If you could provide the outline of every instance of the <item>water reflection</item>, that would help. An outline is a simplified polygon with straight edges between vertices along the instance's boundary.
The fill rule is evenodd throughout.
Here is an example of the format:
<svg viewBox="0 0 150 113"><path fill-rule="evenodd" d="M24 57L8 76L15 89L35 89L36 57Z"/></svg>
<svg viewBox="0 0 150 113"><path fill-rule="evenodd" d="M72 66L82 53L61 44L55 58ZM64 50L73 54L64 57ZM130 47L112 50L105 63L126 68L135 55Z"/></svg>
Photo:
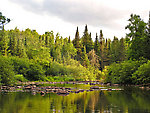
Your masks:
<svg viewBox="0 0 150 113"><path fill-rule="evenodd" d="M49 93L42 96L39 93L35 95L33 95L30 93L17 92L15 93L0 93L0 113L150 113L150 98L149 91L145 91L137 88L126 87L125 90L119 91L101 91L81 92L77 94L73 93L68 94L70 95L64 96L60 96L54 93Z"/></svg>

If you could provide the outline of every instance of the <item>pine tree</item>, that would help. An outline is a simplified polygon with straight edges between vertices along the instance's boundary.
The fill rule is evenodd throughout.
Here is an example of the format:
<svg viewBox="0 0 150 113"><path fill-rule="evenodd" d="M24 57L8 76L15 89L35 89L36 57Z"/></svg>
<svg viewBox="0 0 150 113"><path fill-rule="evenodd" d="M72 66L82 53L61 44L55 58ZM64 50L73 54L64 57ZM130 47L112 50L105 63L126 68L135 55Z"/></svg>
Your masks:
<svg viewBox="0 0 150 113"><path fill-rule="evenodd" d="M52 30L50 33L49 31L49 46L50 48L54 46L54 35Z"/></svg>
<svg viewBox="0 0 150 113"><path fill-rule="evenodd" d="M86 52L86 47L84 45L84 49L82 57L82 65L86 67L89 67L90 63L89 58L88 60L88 56Z"/></svg>
<svg viewBox="0 0 150 113"><path fill-rule="evenodd" d="M7 56L8 52L7 49L8 51L7 37L6 33L4 29L4 25L5 25L10 22L10 19L5 17L5 15L4 17L0 11L0 54L5 55L3 56Z"/></svg>
<svg viewBox="0 0 150 113"><path fill-rule="evenodd" d="M99 45L98 36L96 32L96 36L94 44L94 49L96 53L97 55L99 51Z"/></svg>
<svg viewBox="0 0 150 113"><path fill-rule="evenodd" d="M75 36L75 39L73 40L73 44L75 47L76 48L80 48L80 44L79 43L80 39L79 35L78 26L77 28Z"/></svg>
<svg viewBox="0 0 150 113"><path fill-rule="evenodd" d="M56 35L55 41L55 45L58 46L60 43L60 36L58 32Z"/></svg>
<svg viewBox="0 0 150 113"><path fill-rule="evenodd" d="M46 34L45 39L45 45L47 48L49 43L48 40L48 36Z"/></svg>
<svg viewBox="0 0 150 113"><path fill-rule="evenodd" d="M18 37L17 44L17 54L16 55L20 57L28 57L26 55L24 46L20 39Z"/></svg>
<svg viewBox="0 0 150 113"><path fill-rule="evenodd" d="M100 57L100 61L101 69L105 68L104 67L104 49L105 41L103 35L102 30L100 30L100 42L99 47L100 51L99 55Z"/></svg>
<svg viewBox="0 0 150 113"><path fill-rule="evenodd" d="M82 43L84 47L85 45L87 53L91 50L93 49L93 44L91 36L92 35L88 33L88 31L87 24L85 27L84 34L82 38Z"/></svg>
<svg viewBox="0 0 150 113"><path fill-rule="evenodd" d="M119 41L119 49L120 47L119 52L119 58L120 56L119 61L123 61L127 59L127 53L125 43L125 39L123 38L122 37Z"/></svg>
<svg viewBox="0 0 150 113"><path fill-rule="evenodd" d="M114 36L114 38L111 44L110 52L111 54L111 62L116 62L120 61L120 52L119 54L120 49L119 42L118 38Z"/></svg>
<svg viewBox="0 0 150 113"><path fill-rule="evenodd" d="M7 56L8 52L8 48L7 39L6 40L7 37L5 32L4 29L1 31L0 32L0 54L5 55L3 56ZM4 28L4 27L3 26L3 28Z"/></svg>
<svg viewBox="0 0 150 113"><path fill-rule="evenodd" d="M82 47L80 43L80 40L78 26L75 34L75 38L72 42L77 51L77 55L75 57L76 60L81 61L82 51Z"/></svg>
<svg viewBox="0 0 150 113"><path fill-rule="evenodd" d="M45 35L42 35L42 39L43 41L45 37L43 36Z"/></svg>
<svg viewBox="0 0 150 113"><path fill-rule="evenodd" d="M68 43L71 43L71 40L69 35Z"/></svg>
<svg viewBox="0 0 150 113"><path fill-rule="evenodd" d="M17 54L17 39L15 35L14 31L10 31L9 38L10 36L9 40L10 38L9 43L9 49L12 56L18 55Z"/></svg>
<svg viewBox="0 0 150 113"><path fill-rule="evenodd" d="M103 66L105 66L109 65L110 61L110 57L109 50L111 40L109 39L108 41L106 38L106 41L104 43L103 56Z"/></svg>

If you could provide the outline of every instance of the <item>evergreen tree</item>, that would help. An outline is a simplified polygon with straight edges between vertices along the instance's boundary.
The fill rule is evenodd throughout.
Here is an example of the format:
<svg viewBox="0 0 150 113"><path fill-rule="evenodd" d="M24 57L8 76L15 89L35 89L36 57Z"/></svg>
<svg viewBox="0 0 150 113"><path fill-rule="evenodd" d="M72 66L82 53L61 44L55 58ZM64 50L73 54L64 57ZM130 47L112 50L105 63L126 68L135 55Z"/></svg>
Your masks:
<svg viewBox="0 0 150 113"><path fill-rule="evenodd" d="M112 40L107 40L106 38L106 41L104 43L103 56L103 66L105 66L109 65L110 61L109 63L110 59L110 56L109 51L110 41Z"/></svg>
<svg viewBox="0 0 150 113"><path fill-rule="evenodd" d="M43 42L45 38L43 34L42 37Z"/></svg>
<svg viewBox="0 0 150 113"><path fill-rule="evenodd" d="M3 56L7 56L8 52L7 50L8 48L7 40L7 36L4 29L4 25L5 25L10 22L10 19L5 17L5 15L4 17L0 11L0 54L5 55Z"/></svg>
<svg viewBox="0 0 150 113"><path fill-rule="evenodd" d="M82 56L82 65L86 67L89 67L90 63L89 58L88 60L88 56L86 52L86 47L84 45L84 50Z"/></svg>
<svg viewBox="0 0 150 113"><path fill-rule="evenodd" d="M9 36L10 37L9 40L10 38L9 45L9 49L12 56L18 55L17 54L17 39L15 35L14 31L11 30Z"/></svg>
<svg viewBox="0 0 150 113"><path fill-rule="evenodd" d="M24 46L20 39L18 39L17 42L17 56L22 57L28 57L26 55Z"/></svg>
<svg viewBox="0 0 150 113"><path fill-rule="evenodd" d="M110 52L111 54L111 62L116 62L120 61L120 48L119 44L120 46L118 38L114 36L114 38L111 44Z"/></svg>
<svg viewBox="0 0 150 113"><path fill-rule="evenodd" d="M7 56L8 52L8 49L7 38L6 34L4 30L3 30L1 31L0 32L0 54L5 55L3 56Z"/></svg>
<svg viewBox="0 0 150 113"><path fill-rule="evenodd" d="M75 47L76 48L80 48L80 44L79 43L80 39L79 35L78 26L77 28L75 36L75 39L73 40L73 44Z"/></svg>
<svg viewBox="0 0 150 113"><path fill-rule="evenodd" d="M57 47L60 43L60 37L59 33L57 33L55 39L55 44Z"/></svg>
<svg viewBox="0 0 150 113"><path fill-rule="evenodd" d="M92 35L88 33L88 29L86 24L84 32L82 39L82 43L84 47L85 45L87 53L91 50L93 49L93 44L91 36Z"/></svg>
<svg viewBox="0 0 150 113"><path fill-rule="evenodd" d="M68 43L71 43L71 40L69 35Z"/></svg>
<svg viewBox="0 0 150 113"><path fill-rule="evenodd" d="M82 50L81 47L82 49L80 42L79 31L77 26L77 29L75 35L75 39L72 41L74 46L75 47L77 51L77 55L75 57L76 60L80 61L81 59L82 54Z"/></svg>
<svg viewBox="0 0 150 113"><path fill-rule="evenodd" d="M104 51L105 41L103 35L102 30L100 30L100 42L99 46L100 50L99 57L100 55L100 61L101 69L105 68L104 67Z"/></svg>
<svg viewBox="0 0 150 113"><path fill-rule="evenodd" d="M94 49L97 55L99 52L99 45L98 36L96 32L96 36L94 44Z"/></svg>
<svg viewBox="0 0 150 113"><path fill-rule="evenodd" d="M123 61L127 59L127 52L126 48L125 39L123 38L121 38L119 42L119 49L120 47L119 52L119 57L120 57L119 61Z"/></svg>
<svg viewBox="0 0 150 113"><path fill-rule="evenodd" d="M49 43L48 40L48 35L46 33L45 40L45 45L47 48Z"/></svg>

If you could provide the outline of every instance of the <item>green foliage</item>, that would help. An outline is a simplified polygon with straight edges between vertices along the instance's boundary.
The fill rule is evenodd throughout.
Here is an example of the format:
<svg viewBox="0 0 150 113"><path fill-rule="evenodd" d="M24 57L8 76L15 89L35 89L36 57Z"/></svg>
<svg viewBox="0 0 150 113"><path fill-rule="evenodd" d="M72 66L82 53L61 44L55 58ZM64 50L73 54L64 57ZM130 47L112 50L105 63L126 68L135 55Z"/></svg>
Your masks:
<svg viewBox="0 0 150 113"><path fill-rule="evenodd" d="M138 70L135 70L137 71L133 73L133 79L136 84L145 84L150 83L150 61L146 62L148 63L145 63L138 68Z"/></svg>
<svg viewBox="0 0 150 113"><path fill-rule="evenodd" d="M13 61L14 69L16 70L14 70L16 74L22 74L23 76L27 76L27 74L29 67L30 64L28 59L26 59L15 57L11 57L12 63Z"/></svg>
<svg viewBox="0 0 150 113"><path fill-rule="evenodd" d="M99 53L99 43L97 34L96 32L96 36L94 44L94 49L96 53Z"/></svg>
<svg viewBox="0 0 150 113"><path fill-rule="evenodd" d="M7 39L7 35L6 31L0 31L0 54L4 55L2 56L7 56L8 54L8 44L7 41L8 43Z"/></svg>
<svg viewBox="0 0 150 113"><path fill-rule="evenodd" d="M33 63L30 64L29 68L25 77L29 80L33 80L31 81L38 80L44 80L45 79L44 72L44 71L41 65L37 64L33 62Z"/></svg>
<svg viewBox="0 0 150 113"><path fill-rule="evenodd" d="M75 57L76 53L76 50L72 43L65 42L62 48L61 53L62 51L62 56L66 58L70 58L73 57L71 58Z"/></svg>
<svg viewBox="0 0 150 113"><path fill-rule="evenodd" d="M32 80L44 80L44 72L43 67L39 64L38 64L34 61L33 61L26 59L14 57L13 57L10 59L14 62L13 63L15 69L15 73L18 74L22 74L26 79L34 81Z"/></svg>
<svg viewBox="0 0 150 113"><path fill-rule="evenodd" d="M63 65L56 62L53 62L49 65L51 66L47 69L46 74L47 75L60 76L68 74L67 73L66 69Z"/></svg>
<svg viewBox="0 0 150 113"><path fill-rule="evenodd" d="M75 40L74 38L73 42L75 48L80 48L80 44L79 43L80 39L79 35L78 26L77 28L75 36Z"/></svg>
<svg viewBox="0 0 150 113"><path fill-rule="evenodd" d="M125 27L130 31L125 38L118 39L116 36L112 41L104 38L102 30L100 30L99 40L96 32L95 42L93 43L91 35L88 31L87 24L85 27L82 38L80 38L79 33L78 26L76 31L75 38L72 42L70 38L64 38L58 33L54 37L54 31L46 32L42 35L39 35L36 30L32 30L28 28L24 31L20 31L20 30L16 28L12 30L5 31L3 25L10 21L0 13L0 26L2 25L3 30L0 31L0 55L9 57L1 57L1 59L6 59L6 65L4 60L1 65L1 67L4 66L0 71L5 74L1 75L1 82L8 84L12 83L11 80L13 81L13 78L20 81L24 81L27 79L32 81L37 80L51 81L82 80L96 80L94 79L102 80L106 79L106 81L114 83L131 84L149 83L149 74L148 76L149 63L145 64L145 62L141 61L140 58L150 59L150 49L149 45L150 41L150 28L147 28L147 24L137 15L132 14L129 20L129 24ZM10 72L6 72L5 68L9 65L12 68ZM17 74L17 76L13 77L13 74ZM140 61L132 61L134 59L138 60ZM131 58L132 60L124 61ZM99 71L103 69L103 72Z"/></svg>
<svg viewBox="0 0 150 113"><path fill-rule="evenodd" d="M124 61L121 63L114 63L108 67L108 73L106 77L106 81L109 82L115 83L128 84L132 84L134 83L132 79L132 74L137 70L140 65L140 62L136 61L128 60L130 61Z"/></svg>
<svg viewBox="0 0 150 113"><path fill-rule="evenodd" d="M12 64L11 60L6 57L0 56L0 83L7 85L9 85L13 83L14 81L15 72L14 74L14 68Z"/></svg>
<svg viewBox="0 0 150 113"><path fill-rule="evenodd" d="M19 74L15 75L14 79L17 81L25 82L28 81L23 75Z"/></svg>
<svg viewBox="0 0 150 113"><path fill-rule="evenodd" d="M83 50L82 60L81 61L83 62L81 62L83 66L88 67L89 67L90 63L89 58L88 60L88 55L86 53L86 47L84 45L84 52Z"/></svg>
<svg viewBox="0 0 150 113"><path fill-rule="evenodd" d="M130 58L138 60L140 57L149 58L148 55L149 57L149 52L147 52L146 48L149 48L149 45L146 44L149 43L144 40L148 40L146 39L150 37L147 37L146 29L147 29L146 25L147 25L140 17L139 15L131 14L129 21L128 19L129 23L126 27L127 30L128 28L130 32L126 35L131 38L131 42L129 48L129 56Z"/></svg>
<svg viewBox="0 0 150 113"><path fill-rule="evenodd" d="M85 27L84 34L82 38L82 43L84 48L85 45L86 51L87 53L93 49L93 44L94 46L91 36L91 32L89 35L88 31L87 24Z"/></svg>
<svg viewBox="0 0 150 113"><path fill-rule="evenodd" d="M47 78L48 78L52 79L51 78L55 79L53 78L57 77L55 78L59 77L66 81L65 79L70 80L68 81L73 80L95 80L97 75L97 77L101 78L99 77L100 75L101 74L97 71L99 70L95 71L95 69L90 67L88 68L84 67L80 64L75 61L69 61L73 63L66 65L60 64L56 62L51 63L49 69L48 67L46 72Z"/></svg>
<svg viewBox="0 0 150 113"><path fill-rule="evenodd" d="M125 60L127 55L127 51L125 43L125 41L122 37L120 40L116 37L115 36L111 44L110 53L111 62L114 63L112 62L124 61Z"/></svg>

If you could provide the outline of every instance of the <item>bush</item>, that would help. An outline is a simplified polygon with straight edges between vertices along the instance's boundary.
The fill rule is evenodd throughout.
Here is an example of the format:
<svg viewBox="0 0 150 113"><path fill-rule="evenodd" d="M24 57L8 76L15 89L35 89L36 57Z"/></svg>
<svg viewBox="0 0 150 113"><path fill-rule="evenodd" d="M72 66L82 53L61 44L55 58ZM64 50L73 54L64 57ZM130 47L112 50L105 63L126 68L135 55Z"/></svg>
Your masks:
<svg viewBox="0 0 150 113"><path fill-rule="evenodd" d="M143 84L150 83L150 61L146 62L148 63L145 63L138 68L138 70L136 70L135 74L134 72L132 76L135 83L138 84Z"/></svg>
<svg viewBox="0 0 150 113"><path fill-rule="evenodd" d="M13 83L14 81L15 72L14 74L14 68L10 59L6 57L0 56L0 81L2 84L9 85Z"/></svg>
<svg viewBox="0 0 150 113"><path fill-rule="evenodd" d="M15 70L16 74L22 74L26 79L34 81L35 80L43 80L45 79L43 67L39 64L33 61L23 58L12 57L11 59L13 62L13 63Z"/></svg>
<svg viewBox="0 0 150 113"><path fill-rule="evenodd" d="M34 80L32 81L39 80L44 80L45 78L43 67L40 65L35 63L31 63L27 72L27 73L25 77L29 80Z"/></svg>
<svg viewBox="0 0 150 113"><path fill-rule="evenodd" d="M100 76L100 72L98 71L93 71L95 70L91 67L89 68L83 67L83 66L79 64L77 65L78 64L74 65L76 64L72 65L66 65L60 64L56 62L52 62L54 63L51 63L49 69L48 67L45 74L48 76L57 76L56 78L58 77L60 79L62 78L63 81L78 80L95 80L97 76L98 77Z"/></svg>
<svg viewBox="0 0 150 113"><path fill-rule="evenodd" d="M66 75L62 76L47 76L46 81L56 82L69 81L75 81L75 79L73 77Z"/></svg>
<svg viewBox="0 0 150 113"><path fill-rule="evenodd" d="M106 81L109 82L115 83L128 84L134 84L132 77L132 74L137 70L140 65L140 62L139 61L135 61L129 60L130 61L125 61L121 63L114 63L111 65L110 66L108 69L108 73L106 77Z"/></svg>
<svg viewBox="0 0 150 113"><path fill-rule="evenodd" d="M87 80L95 80L96 79L96 75L93 70L93 68L88 68L84 67L81 65L76 66L72 66L68 65L67 67L69 74L73 76L76 80L82 80L80 81Z"/></svg>
<svg viewBox="0 0 150 113"><path fill-rule="evenodd" d="M46 75L51 75L55 76L62 75L61 70L62 66L61 65L56 63L57 62L54 62L50 64L50 68L47 68Z"/></svg>
<svg viewBox="0 0 150 113"><path fill-rule="evenodd" d="M67 67L62 64L56 63L58 62L54 62L52 63L51 63L49 68L47 68L47 70L45 74L47 75L60 76L66 75L70 75L70 71Z"/></svg>
<svg viewBox="0 0 150 113"><path fill-rule="evenodd" d="M23 75L19 74L17 75L15 75L15 80L19 81L24 82L28 81Z"/></svg>
<svg viewBox="0 0 150 113"><path fill-rule="evenodd" d="M27 76L27 73L29 69L30 64L28 59L15 57L12 57L11 59L13 63L16 74L22 74L23 76Z"/></svg>

